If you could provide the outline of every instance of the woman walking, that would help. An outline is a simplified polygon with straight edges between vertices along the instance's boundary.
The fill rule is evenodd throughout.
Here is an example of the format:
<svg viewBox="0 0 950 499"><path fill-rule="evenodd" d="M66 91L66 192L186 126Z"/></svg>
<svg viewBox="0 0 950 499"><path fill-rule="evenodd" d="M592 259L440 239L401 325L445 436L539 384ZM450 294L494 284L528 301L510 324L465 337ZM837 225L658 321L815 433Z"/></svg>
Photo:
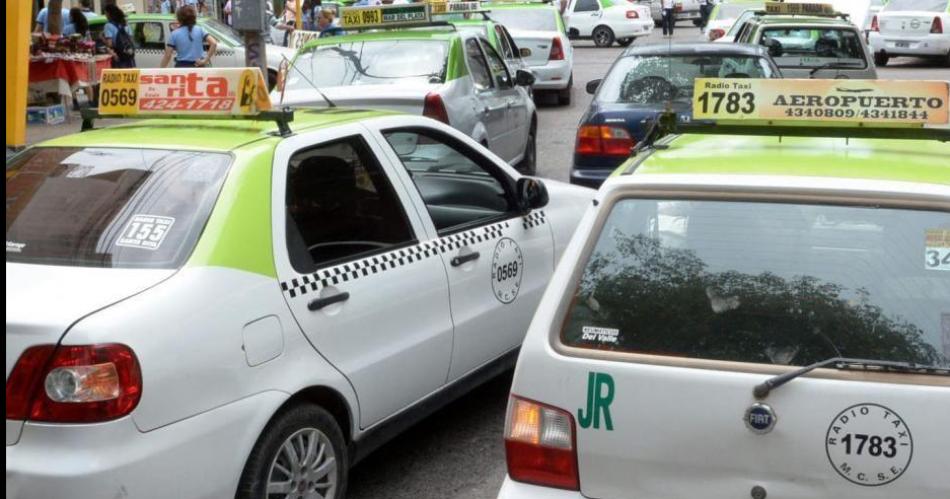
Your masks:
<svg viewBox="0 0 950 499"><path fill-rule="evenodd" d="M175 57L175 68L202 67L209 66L216 52L217 40L196 24L197 18L196 8L189 5L178 9L175 15L180 26L172 32L169 37L161 64L163 68L168 66L173 56ZM204 50L204 43L208 43L209 48L206 54Z"/></svg>

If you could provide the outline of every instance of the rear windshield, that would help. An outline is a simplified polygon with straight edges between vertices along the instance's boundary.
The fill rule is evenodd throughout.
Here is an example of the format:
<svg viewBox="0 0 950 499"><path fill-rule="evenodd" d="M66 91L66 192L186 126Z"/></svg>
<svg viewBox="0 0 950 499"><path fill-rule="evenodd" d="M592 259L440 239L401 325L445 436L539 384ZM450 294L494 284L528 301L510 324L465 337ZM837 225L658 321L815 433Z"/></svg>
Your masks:
<svg viewBox="0 0 950 499"><path fill-rule="evenodd" d="M436 40L380 40L378 41L350 42L334 45L321 45L299 54L289 72L287 83L288 89L310 89L314 85L321 87L390 84L413 82L420 83L442 83L446 77L448 42Z"/></svg>
<svg viewBox="0 0 950 499"><path fill-rule="evenodd" d="M128 268L178 268L190 254L210 214L228 170L230 155L214 153L134 149L93 148L34 148L13 159L6 169L6 261L36 264Z"/></svg>
<svg viewBox="0 0 950 499"><path fill-rule="evenodd" d="M712 78L773 78L773 72L765 57L737 55L704 54L684 56L629 56L619 59L611 69L597 98L602 102L640 104L659 104L671 101L691 102L693 93L695 78L707 77Z"/></svg>
<svg viewBox="0 0 950 499"><path fill-rule="evenodd" d="M768 47L770 54L777 65L783 68L806 67L811 68L830 65L844 69L865 69L867 66L860 37L856 30L835 28L767 28L763 33L760 44Z"/></svg>
<svg viewBox="0 0 950 499"><path fill-rule="evenodd" d="M489 15L491 19L504 25L510 30L537 31L558 31L557 14L554 10L547 9L526 8L528 9L501 9L492 11Z"/></svg>
<svg viewBox="0 0 950 499"><path fill-rule="evenodd" d="M561 337L564 344L575 347L704 359L786 365L806 365L835 356L909 362L950 368L950 218L946 212L793 204L628 199L616 203L601 233L572 301Z"/></svg>
<svg viewBox="0 0 950 499"><path fill-rule="evenodd" d="M891 0L885 8L886 11L914 11L939 12L947 11L950 7L948 7L948 0Z"/></svg>

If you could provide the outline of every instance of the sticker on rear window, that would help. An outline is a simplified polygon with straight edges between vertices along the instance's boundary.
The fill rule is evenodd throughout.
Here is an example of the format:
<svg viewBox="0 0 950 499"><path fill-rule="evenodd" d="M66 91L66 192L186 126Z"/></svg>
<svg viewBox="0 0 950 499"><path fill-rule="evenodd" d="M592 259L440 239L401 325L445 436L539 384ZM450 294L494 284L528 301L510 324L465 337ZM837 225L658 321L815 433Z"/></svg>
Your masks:
<svg viewBox="0 0 950 499"><path fill-rule="evenodd" d="M12 241L6 241L6 252L15 253L21 253L26 246L27 245L23 243L19 243Z"/></svg>
<svg viewBox="0 0 950 499"><path fill-rule="evenodd" d="M928 229L926 233L925 262L925 268L928 270L935 270L950 271L950 230L944 229Z"/></svg>
<svg viewBox="0 0 950 499"><path fill-rule="evenodd" d="M617 344L619 337L619 329L590 326L582 326L582 341L597 342L603 344Z"/></svg>
<svg viewBox="0 0 950 499"><path fill-rule="evenodd" d="M844 410L835 417L828 429L825 442L827 455L832 466L839 475L855 484L865 486L879 486L895 481L905 472L909 465L913 454L913 442L911 434L904 421L895 411L881 405L870 403L864 403L852 406Z"/></svg>
<svg viewBox="0 0 950 499"><path fill-rule="evenodd" d="M175 221L173 217L167 217L148 215L134 215L125 228L122 235L116 243L117 246L145 249L148 250L158 250Z"/></svg>

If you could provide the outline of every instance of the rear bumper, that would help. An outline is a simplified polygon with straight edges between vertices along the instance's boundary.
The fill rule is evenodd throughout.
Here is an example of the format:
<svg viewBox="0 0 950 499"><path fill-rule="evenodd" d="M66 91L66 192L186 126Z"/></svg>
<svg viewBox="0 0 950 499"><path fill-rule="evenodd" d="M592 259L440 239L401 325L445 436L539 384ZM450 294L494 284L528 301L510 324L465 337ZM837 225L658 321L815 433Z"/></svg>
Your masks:
<svg viewBox="0 0 950 499"><path fill-rule="evenodd" d="M561 90L569 87L571 76L571 64L566 60L548 61L548 64L537 66L529 66L530 70L535 75L536 80L532 87L536 90Z"/></svg>
<svg viewBox="0 0 950 499"><path fill-rule="evenodd" d="M241 472L259 431L287 395L270 391L146 433L140 432L130 417L100 424L72 425L25 424L19 444L6 447L6 498L106 498L115 497L172 498L214 498L234 496Z"/></svg>
<svg viewBox="0 0 950 499"><path fill-rule="evenodd" d="M571 491L533 485L517 482L512 480L506 476L497 499L584 499L579 491Z"/></svg>
<svg viewBox="0 0 950 499"><path fill-rule="evenodd" d="M890 55L929 56L946 56L950 51L950 34L932 34L916 36L891 36L872 31L869 36L869 43L873 53L884 52Z"/></svg>
<svg viewBox="0 0 950 499"><path fill-rule="evenodd" d="M624 38L634 38L647 36L651 34L654 28L654 24L652 20L647 20L643 21L631 21L615 26L611 26L614 32L615 37L619 39Z"/></svg>

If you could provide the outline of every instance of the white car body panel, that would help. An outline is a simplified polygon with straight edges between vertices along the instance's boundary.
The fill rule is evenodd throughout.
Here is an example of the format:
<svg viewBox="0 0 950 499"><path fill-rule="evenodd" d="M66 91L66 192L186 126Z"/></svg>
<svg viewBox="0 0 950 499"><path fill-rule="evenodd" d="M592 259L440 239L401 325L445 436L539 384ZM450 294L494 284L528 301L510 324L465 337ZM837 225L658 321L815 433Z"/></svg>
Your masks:
<svg viewBox="0 0 950 499"><path fill-rule="evenodd" d="M950 61L950 12L945 11L940 13L917 11L892 11L885 7L877 15L880 29L879 33L874 31L869 33L869 42L874 53L884 52L891 56L922 56L945 57ZM941 20L943 32L938 34L929 33L936 18Z"/></svg>
<svg viewBox="0 0 950 499"><path fill-rule="evenodd" d="M564 20L569 33L575 33L578 38L589 38L597 27L606 26L611 29L616 39L636 38L648 36L652 33L654 26L648 7L631 2L619 0L609 7L604 7L598 3L598 10L590 11L574 11L578 6L578 0L571 0L564 12ZM633 19L625 17L629 11L637 12L638 17Z"/></svg>
<svg viewBox="0 0 950 499"><path fill-rule="evenodd" d="M519 49L526 49L530 51L529 55L523 58L524 62L528 68L535 76L536 80L532 88L538 90L559 90L567 88L571 85L573 66L573 48L568 37L558 31L540 31L520 30L509 28L509 32L517 45ZM564 60L549 60L550 51L555 38L560 40L564 53Z"/></svg>
<svg viewBox="0 0 950 499"><path fill-rule="evenodd" d="M613 378L612 429L574 426L581 492L564 491L519 483L507 478L498 496L502 499L538 497L557 499L624 497L674 498L689 497L737 497L749 494L751 487L761 484L771 496L800 498L845 497L882 499L900 497L944 497L950 489L950 478L945 471L945 450L950 444L945 421L932 415L950 413L950 383L913 384L870 382L859 373L852 377L803 376L774 391L765 402L774 407L778 420L772 433L757 436L743 425L743 413L754 401L751 388L773 374L700 369L620 360L591 350L558 350L562 310L577 285L577 268L585 266L585 246L597 236L598 219L609 210L614 199L629 192L650 198L650 191L715 193L723 191L791 195L840 195L908 198L946 203L950 200L950 187L902 182L761 175L633 175L608 179L583 217L550 283L524 341L510 393L568 411L575 418L589 406L588 376L592 373L607 373ZM913 434L913 460L903 477L885 486L859 486L838 475L825 456L826 433L843 410L860 403L873 403L896 410Z"/></svg>

